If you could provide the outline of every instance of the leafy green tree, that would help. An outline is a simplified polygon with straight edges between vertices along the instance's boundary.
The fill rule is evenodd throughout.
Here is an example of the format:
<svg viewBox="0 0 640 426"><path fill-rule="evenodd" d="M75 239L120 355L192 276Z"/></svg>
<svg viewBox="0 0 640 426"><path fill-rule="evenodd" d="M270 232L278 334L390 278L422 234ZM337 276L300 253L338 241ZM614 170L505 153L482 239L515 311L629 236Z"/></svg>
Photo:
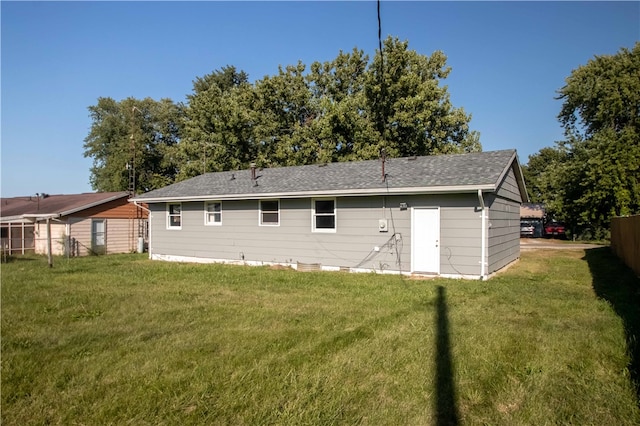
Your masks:
<svg viewBox="0 0 640 426"><path fill-rule="evenodd" d="M195 80L192 94L188 96L188 106L185 112L184 137L176 151L176 157L179 164L178 180L183 179L207 172L238 169L246 166L255 158L256 148L253 137L252 105L255 99L254 89L248 82L246 73L236 71L235 67L223 67L222 69Z"/></svg>
<svg viewBox="0 0 640 426"><path fill-rule="evenodd" d="M446 86L440 86L439 82L447 77L451 69L446 66L446 57L441 51L436 51L429 57L408 49L408 41L402 42L396 38L388 37L384 42L383 52L377 52L367 74L365 89L370 115L376 129L381 136L380 145L392 156L426 155L469 152L481 150L478 132L470 132L468 124L471 118L462 108L453 108Z"/></svg>
<svg viewBox="0 0 640 426"><path fill-rule="evenodd" d="M383 70L380 51L372 64L364 52L355 48L350 53L340 52L332 61L312 63L309 73L303 62L278 68L278 73L249 84L245 73L236 71L235 67L227 67L194 81L194 93L190 96L184 137L177 154L180 164L179 179L207 171L224 170L247 167L252 160L263 166L281 166L376 158L384 147L390 156L434 154L481 150L478 133L469 131L470 118L463 110L452 107L446 87L439 84L449 73L444 55L437 51L432 57L426 57L408 49L408 43L389 38L385 41Z"/></svg>
<svg viewBox="0 0 640 426"><path fill-rule="evenodd" d="M311 66L311 72L308 76L312 93L312 100L318 115L312 123L313 133L317 139L320 154L318 160L321 162L346 161L375 158L379 155L380 135L375 128L368 112L367 101L364 89L366 77L368 58L363 51L356 48L350 53L341 52L334 60L322 63L314 62Z"/></svg>
<svg viewBox="0 0 640 426"><path fill-rule="evenodd" d="M341 51L335 59L323 63L314 62L308 71L303 62L278 68L278 73L250 84L247 73L229 65L195 80L186 106L173 104L169 99L160 101L128 99L118 102L108 98L100 98L97 105L89 108L94 123L85 141L85 155L94 159L91 181L97 190L126 189L128 184L127 164L134 164L138 178L136 190L147 190L206 172L247 168L252 161L264 166L282 166L377 158L384 147L388 156L427 155L481 150L478 133L469 131L470 116L461 109L452 107L446 86L439 85L451 70L446 65L446 57L439 51L428 57L408 49L408 43L388 37L382 53L378 51L372 63L363 51L356 48L347 53Z"/></svg>
<svg viewBox="0 0 640 426"><path fill-rule="evenodd" d="M316 140L311 131L311 124L318 114L311 101L311 93L305 73L306 66L301 62L296 65L289 65L284 68L280 66L276 76L266 76L255 84L257 99L255 106L257 121L255 137L258 144L258 164L266 166L283 166L316 163L319 148Z"/></svg>
<svg viewBox="0 0 640 426"><path fill-rule="evenodd" d="M84 156L93 158L93 165L90 170L90 181L93 188L98 191L120 191L129 189L129 168L135 170L135 192L146 191L164 186L174 180L176 172L176 165L172 160L171 151L180 139L182 115L182 106L174 103L169 99L155 100L148 98L142 100L128 98L118 102L108 97L100 97L96 105L88 107L92 123L91 128L84 144Z"/></svg>
<svg viewBox="0 0 640 426"><path fill-rule="evenodd" d="M565 151L559 147L544 147L539 152L529 156L528 163L522 167L529 197L532 203L544 203L547 207L547 211L554 213L560 213L558 196L561 184L559 180L558 170L563 165L567 158Z"/></svg>
<svg viewBox="0 0 640 426"><path fill-rule="evenodd" d="M558 99L563 102L558 118L565 131L566 140L558 142L554 148L544 148L530 157L525 172L531 200L545 203L549 212L557 218L566 221L574 232L595 238L606 237L612 216L640 214L640 43L636 43L632 51L624 48L614 55L597 56L586 64L574 70L566 80L566 85L558 91Z"/></svg>
<svg viewBox="0 0 640 426"><path fill-rule="evenodd" d="M238 87L248 82L248 74L242 70L238 71L234 66L226 66L202 77L196 77L193 83L193 92L196 94L207 91L214 87L216 87L222 91L227 91L235 87Z"/></svg>
<svg viewBox="0 0 640 426"><path fill-rule="evenodd" d="M640 213L640 42L631 51L623 47L617 54L598 56L572 72L566 80L566 85L559 90L559 99L563 101L562 109L558 117L569 143L565 143L569 155L566 185L572 187L568 192L572 195L564 200L565 209L577 226L589 226L598 235L602 235L609 226L611 218L615 216Z"/></svg>

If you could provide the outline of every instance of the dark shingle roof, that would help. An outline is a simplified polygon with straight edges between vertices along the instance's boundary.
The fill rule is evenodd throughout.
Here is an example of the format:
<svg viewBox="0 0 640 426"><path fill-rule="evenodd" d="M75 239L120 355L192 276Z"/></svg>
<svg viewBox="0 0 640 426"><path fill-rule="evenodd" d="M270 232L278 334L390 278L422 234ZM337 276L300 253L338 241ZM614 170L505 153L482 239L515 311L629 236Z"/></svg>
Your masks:
<svg viewBox="0 0 640 426"><path fill-rule="evenodd" d="M411 188L430 189L434 191L449 191L454 192L463 188L480 187L486 190L495 189L500 180L516 158L515 150L496 151L464 154L398 158L388 158L385 163L386 182L382 180L382 160L331 163L324 165L313 165L260 169L256 170L257 186L251 179L251 171L247 170L208 173L137 196L135 199L147 202L209 197L230 198L242 198L263 197L271 195L287 196L310 194L315 195L345 194L392 193L396 190L406 191Z"/></svg>
<svg viewBox="0 0 640 426"><path fill-rule="evenodd" d="M47 195L43 197L31 196L4 198L0 198L0 216L3 218L27 215L38 216L59 214L66 215L117 199L127 197L128 192L100 192L98 193L65 194Z"/></svg>

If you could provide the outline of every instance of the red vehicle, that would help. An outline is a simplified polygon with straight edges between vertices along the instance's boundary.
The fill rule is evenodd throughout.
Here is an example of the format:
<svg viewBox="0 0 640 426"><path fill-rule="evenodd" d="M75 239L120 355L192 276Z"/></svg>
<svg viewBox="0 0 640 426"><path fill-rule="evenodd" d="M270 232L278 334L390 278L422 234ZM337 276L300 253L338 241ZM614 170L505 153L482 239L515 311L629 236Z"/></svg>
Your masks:
<svg viewBox="0 0 640 426"><path fill-rule="evenodd" d="M566 238L566 232L564 223L553 220L545 224L545 235L549 237Z"/></svg>

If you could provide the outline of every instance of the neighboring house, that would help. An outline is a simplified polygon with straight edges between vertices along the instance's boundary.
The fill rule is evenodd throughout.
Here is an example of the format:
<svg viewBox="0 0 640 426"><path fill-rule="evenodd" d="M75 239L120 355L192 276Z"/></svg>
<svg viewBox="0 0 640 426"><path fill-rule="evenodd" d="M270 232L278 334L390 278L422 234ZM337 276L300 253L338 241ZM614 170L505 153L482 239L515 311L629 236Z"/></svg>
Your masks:
<svg viewBox="0 0 640 426"><path fill-rule="evenodd" d="M544 204L525 203L521 205L520 211L521 227L521 236L536 237L544 237L544 224L546 216Z"/></svg>
<svg viewBox="0 0 640 426"><path fill-rule="evenodd" d="M137 196L131 201L148 203L150 211L150 232L149 251L151 259L192 262L220 262L259 265L287 265L295 268L336 270L426 274L450 277L484 278L519 258L520 203L528 200L520 166L515 149L491 152L334 163L327 164L208 173Z"/></svg>
<svg viewBox="0 0 640 426"><path fill-rule="evenodd" d="M139 248L138 236L146 237L147 231L147 211L128 202L129 194L125 192L106 192L65 195L55 195L41 194L34 196L7 198L0 198L0 225L2 249L8 254L20 254L29 253L48 254L47 221L51 231L51 247L53 255L79 255L131 252Z"/></svg>

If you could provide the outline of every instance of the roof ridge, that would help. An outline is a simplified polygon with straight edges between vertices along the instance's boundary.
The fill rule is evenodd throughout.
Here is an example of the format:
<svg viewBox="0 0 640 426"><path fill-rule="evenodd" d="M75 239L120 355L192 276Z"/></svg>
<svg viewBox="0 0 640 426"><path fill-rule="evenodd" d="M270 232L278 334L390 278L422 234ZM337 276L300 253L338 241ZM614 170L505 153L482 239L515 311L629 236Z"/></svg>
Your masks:
<svg viewBox="0 0 640 426"><path fill-rule="evenodd" d="M422 191L462 188L482 188L487 191L495 187L517 155L514 149L491 151L408 157L393 157L387 159L383 179L380 159L334 162L323 165L316 164L259 168L254 180L249 169L207 173L163 187L135 197L136 200L163 199L213 198L284 196L330 195L331 193L347 195L352 194L390 193L394 191L408 191L412 188Z"/></svg>

